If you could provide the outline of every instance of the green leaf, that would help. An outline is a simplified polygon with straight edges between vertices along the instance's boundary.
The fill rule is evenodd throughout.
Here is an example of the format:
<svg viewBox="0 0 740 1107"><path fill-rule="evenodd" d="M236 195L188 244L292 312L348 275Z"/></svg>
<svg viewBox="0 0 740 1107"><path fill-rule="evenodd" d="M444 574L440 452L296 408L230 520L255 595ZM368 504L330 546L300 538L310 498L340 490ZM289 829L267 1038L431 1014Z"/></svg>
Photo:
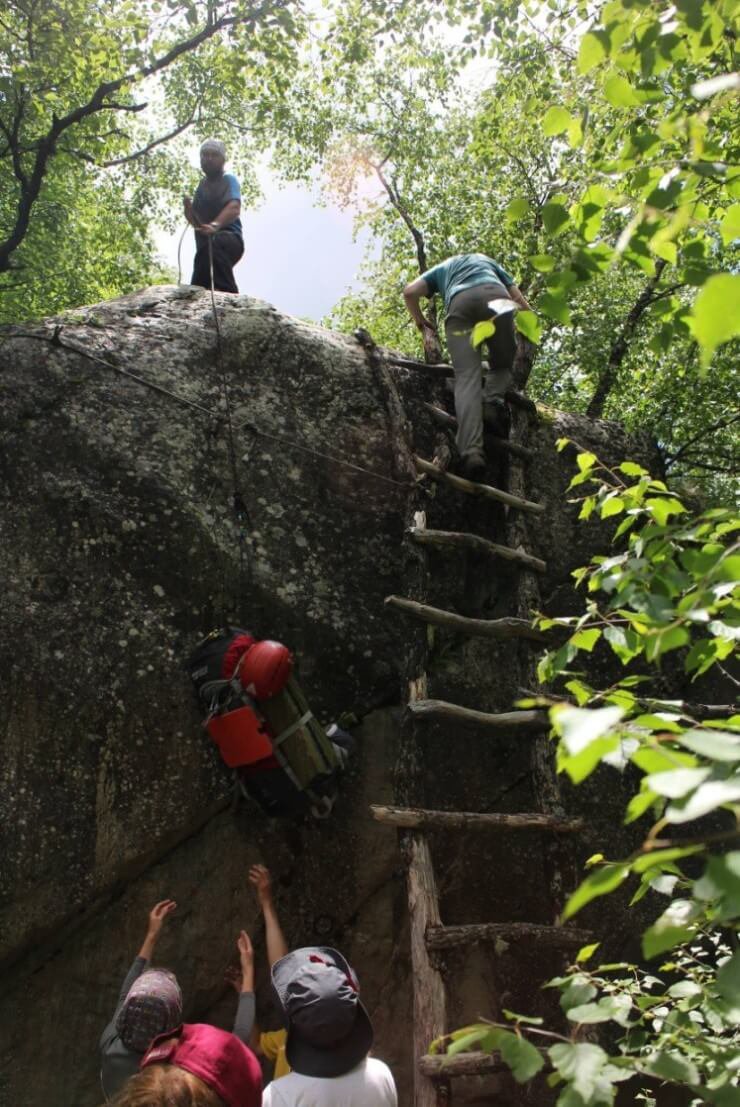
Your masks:
<svg viewBox="0 0 740 1107"><path fill-rule="evenodd" d="M587 652L592 652L595 645L601 636L601 629L597 628L590 628L579 631L570 638L571 644L578 648Z"/></svg>
<svg viewBox="0 0 740 1107"><path fill-rule="evenodd" d="M613 72L606 79L604 83L604 96L613 107L620 108L635 107L641 105L641 99L636 95L635 91L626 78Z"/></svg>
<svg viewBox="0 0 740 1107"><path fill-rule="evenodd" d="M594 899L600 897L613 891L621 885L630 873L630 865L623 863L615 863L606 865L590 874L569 898L563 912L563 920L570 919L585 906Z"/></svg>
<svg viewBox="0 0 740 1107"><path fill-rule="evenodd" d="M637 858L632 864L632 868L635 873L641 874L656 868L663 868L671 863L703 851L703 846L696 845L683 847L673 847L661 850L654 850Z"/></svg>
<svg viewBox="0 0 740 1107"><path fill-rule="evenodd" d="M446 1051L446 1055L451 1057L461 1052L467 1052L475 1046L479 1045L483 1038L487 1037L490 1032L490 1027L483 1025L477 1025L479 1026L466 1028L464 1032L455 1032L453 1042Z"/></svg>
<svg viewBox="0 0 740 1107"><path fill-rule="evenodd" d="M610 1021L615 1021L624 1026L629 1020L629 1015L632 1005L632 1001L628 995L618 995L616 996L605 996L596 1003L589 1003L570 1008L567 1012L568 1019L577 1023L592 1024Z"/></svg>
<svg viewBox="0 0 740 1107"><path fill-rule="evenodd" d="M658 1052L650 1056L647 1060L647 1066L654 1075L680 1084L699 1084L699 1074L695 1064L678 1053Z"/></svg>
<svg viewBox="0 0 740 1107"><path fill-rule="evenodd" d="M472 332L470 341L472 346L477 349L481 344L494 335L495 331L495 324L493 320L485 320L475 324Z"/></svg>
<svg viewBox="0 0 740 1107"><path fill-rule="evenodd" d="M697 819L723 806L740 801L740 774L725 780L708 781L700 786L683 802L670 804L666 810L666 818L672 823L679 824Z"/></svg>
<svg viewBox="0 0 740 1107"><path fill-rule="evenodd" d="M702 287L698 294L688 321L691 331L701 348L701 366L706 370L717 347L729 341L740 334L740 274L721 273L710 277Z"/></svg>
<svg viewBox="0 0 740 1107"><path fill-rule="evenodd" d="M624 475L639 477L648 475L648 471L643 468L639 465L630 461L625 461L617 467Z"/></svg>
<svg viewBox="0 0 740 1107"><path fill-rule="evenodd" d="M588 1043L558 1043L548 1050L549 1057L562 1078L570 1083L573 1089L585 1103L589 1103L602 1071L608 1060L607 1054L599 1046Z"/></svg>
<svg viewBox="0 0 740 1107"><path fill-rule="evenodd" d="M725 762L731 762L740 761L740 736L717 730L694 729L680 735L677 739L680 745L710 759Z"/></svg>
<svg viewBox="0 0 740 1107"><path fill-rule="evenodd" d="M597 995L597 989L590 981L588 977L578 973L568 981L561 995L560 1002L561 1009L566 1012L571 1007L585 1003Z"/></svg>
<svg viewBox="0 0 740 1107"><path fill-rule="evenodd" d="M682 503L674 497L653 497L645 500L645 507L649 509L655 520L658 525L662 526L666 524L671 515L686 513L686 509Z"/></svg>
<svg viewBox="0 0 740 1107"><path fill-rule="evenodd" d="M733 954L720 968L717 974L717 987L722 997L735 1006L740 1005L740 950L736 950Z"/></svg>
<svg viewBox="0 0 740 1107"><path fill-rule="evenodd" d="M530 203L526 198L518 197L511 200L508 204L505 210L505 216L506 222L510 225L522 219L530 211Z"/></svg>
<svg viewBox="0 0 740 1107"><path fill-rule="evenodd" d="M596 33L586 33L581 40L577 60L577 69L579 74L585 74L605 59L607 55L606 51L602 38L598 37Z"/></svg>
<svg viewBox="0 0 740 1107"><path fill-rule="evenodd" d="M581 947L576 956L576 963L584 962L590 959L591 957L599 947L601 943L597 942Z"/></svg>
<svg viewBox="0 0 740 1107"><path fill-rule="evenodd" d="M602 503L600 513L602 520L621 513L624 509L626 505L624 500L618 496L611 496Z"/></svg>
<svg viewBox="0 0 740 1107"><path fill-rule="evenodd" d="M544 205L542 209L542 217L544 226L547 232L554 235L559 233L563 230L570 219L569 213L562 204L555 202L549 202Z"/></svg>
<svg viewBox="0 0 740 1107"><path fill-rule="evenodd" d="M694 905L688 900L675 900L663 913L654 924L645 931L642 937L642 951L645 958L650 959L690 939L694 932L694 928L690 925L694 914Z"/></svg>
<svg viewBox="0 0 740 1107"><path fill-rule="evenodd" d="M506 1008L502 1008L502 1012L506 1020L518 1022L529 1025L541 1026L545 1020L541 1017L525 1016L510 1010Z"/></svg>
<svg viewBox="0 0 740 1107"><path fill-rule="evenodd" d="M515 318L515 323L516 329L532 342L536 344L540 342L542 332L540 323L535 313L528 310L523 310L516 313Z"/></svg>
<svg viewBox="0 0 740 1107"><path fill-rule="evenodd" d="M540 272L546 273L552 271L556 263L554 258L549 255L537 254L539 255L531 255L528 259L532 266Z"/></svg>
<svg viewBox="0 0 740 1107"><path fill-rule="evenodd" d="M655 793L646 790L638 793L630 800L627 806L624 822L627 825L641 817L648 811L659 798Z"/></svg>
<svg viewBox="0 0 740 1107"><path fill-rule="evenodd" d="M690 640L689 632L683 627L675 626L650 636L646 642L645 653L648 661L655 661L667 652L687 645Z"/></svg>
<svg viewBox="0 0 740 1107"><path fill-rule="evenodd" d="M725 214L720 224L720 231L724 245L727 246L736 239L740 237L740 203L736 203L731 206Z"/></svg>
<svg viewBox="0 0 740 1107"><path fill-rule="evenodd" d="M563 324L568 324L571 318L570 311L565 300L562 296L555 295L549 292L543 292L538 299L537 306L540 311L549 317Z"/></svg>
<svg viewBox="0 0 740 1107"><path fill-rule="evenodd" d="M543 1057L535 1046L521 1035L498 1029L495 1033L495 1046L500 1052L503 1060L511 1068L512 1074L518 1083L524 1083L534 1077L542 1068L545 1062Z"/></svg>
<svg viewBox="0 0 740 1107"><path fill-rule="evenodd" d="M564 704L558 704L551 710L551 719L567 750L572 754L578 753L596 739L605 734L622 719L624 712L620 707L612 706L592 710L579 708Z"/></svg>
<svg viewBox="0 0 740 1107"><path fill-rule="evenodd" d="M645 780L646 787L659 795L674 799L684 796L693 791L706 780L711 773L711 768L679 768L650 775Z"/></svg>
<svg viewBox="0 0 740 1107"><path fill-rule="evenodd" d="M542 121L542 126L544 134L549 137L555 136L567 131L572 122L572 118L570 114L565 108L554 106L547 110Z"/></svg>

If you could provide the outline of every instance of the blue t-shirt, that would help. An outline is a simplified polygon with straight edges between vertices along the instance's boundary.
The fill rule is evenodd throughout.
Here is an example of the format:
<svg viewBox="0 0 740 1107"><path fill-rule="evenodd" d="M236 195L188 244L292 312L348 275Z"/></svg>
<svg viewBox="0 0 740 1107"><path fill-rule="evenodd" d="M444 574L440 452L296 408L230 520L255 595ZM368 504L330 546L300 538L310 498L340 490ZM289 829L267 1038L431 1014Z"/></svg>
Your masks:
<svg viewBox="0 0 740 1107"><path fill-rule="evenodd" d="M471 253L452 256L423 273L421 277L428 284L430 295L437 293L443 296L446 313L454 296L464 290L482 284L496 283L508 288L515 283L513 277L494 260L480 253Z"/></svg>
<svg viewBox="0 0 740 1107"><path fill-rule="evenodd" d="M210 223L217 217L229 201L242 199L238 179L232 174L224 173L215 178L204 177L197 186L193 200L193 206L196 215L201 223ZM239 217L231 223L226 225L221 229L235 233L242 238L242 225Z"/></svg>

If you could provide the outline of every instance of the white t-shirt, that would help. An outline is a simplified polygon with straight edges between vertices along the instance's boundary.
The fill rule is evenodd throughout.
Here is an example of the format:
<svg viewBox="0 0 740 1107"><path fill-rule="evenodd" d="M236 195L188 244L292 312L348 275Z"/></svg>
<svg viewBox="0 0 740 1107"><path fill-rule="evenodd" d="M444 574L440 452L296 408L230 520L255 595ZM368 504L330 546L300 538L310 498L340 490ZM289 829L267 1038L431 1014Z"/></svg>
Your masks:
<svg viewBox="0 0 740 1107"><path fill-rule="evenodd" d="M293 1072L270 1083L263 1093L262 1107L397 1107L397 1095L394 1080L388 1067L380 1060L368 1057L350 1072L334 1078L311 1077Z"/></svg>

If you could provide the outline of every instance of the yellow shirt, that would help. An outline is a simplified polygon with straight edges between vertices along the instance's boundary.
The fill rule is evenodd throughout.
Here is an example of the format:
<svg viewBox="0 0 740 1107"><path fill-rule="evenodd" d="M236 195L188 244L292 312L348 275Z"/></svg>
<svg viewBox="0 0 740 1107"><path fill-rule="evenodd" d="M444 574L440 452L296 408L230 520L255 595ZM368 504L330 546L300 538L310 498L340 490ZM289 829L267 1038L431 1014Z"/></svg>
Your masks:
<svg viewBox="0 0 740 1107"><path fill-rule="evenodd" d="M260 1033L260 1049L266 1058L274 1063L274 1072L273 1079L277 1079L290 1073L291 1070L286 1058L285 1049L287 1034L286 1030L282 1029L271 1032Z"/></svg>

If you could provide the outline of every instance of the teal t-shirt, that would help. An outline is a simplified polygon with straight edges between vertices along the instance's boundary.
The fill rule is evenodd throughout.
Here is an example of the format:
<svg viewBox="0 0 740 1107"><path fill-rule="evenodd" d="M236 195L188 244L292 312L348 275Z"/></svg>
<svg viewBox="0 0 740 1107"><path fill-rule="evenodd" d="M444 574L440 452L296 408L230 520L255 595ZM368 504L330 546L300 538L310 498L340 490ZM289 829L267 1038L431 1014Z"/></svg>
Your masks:
<svg viewBox="0 0 740 1107"><path fill-rule="evenodd" d="M449 308L450 302L457 293L480 284L499 283L507 288L514 284L514 278L494 260L480 253L456 255L447 259L423 273L421 277L426 281L431 294L437 293L443 296L446 313Z"/></svg>

